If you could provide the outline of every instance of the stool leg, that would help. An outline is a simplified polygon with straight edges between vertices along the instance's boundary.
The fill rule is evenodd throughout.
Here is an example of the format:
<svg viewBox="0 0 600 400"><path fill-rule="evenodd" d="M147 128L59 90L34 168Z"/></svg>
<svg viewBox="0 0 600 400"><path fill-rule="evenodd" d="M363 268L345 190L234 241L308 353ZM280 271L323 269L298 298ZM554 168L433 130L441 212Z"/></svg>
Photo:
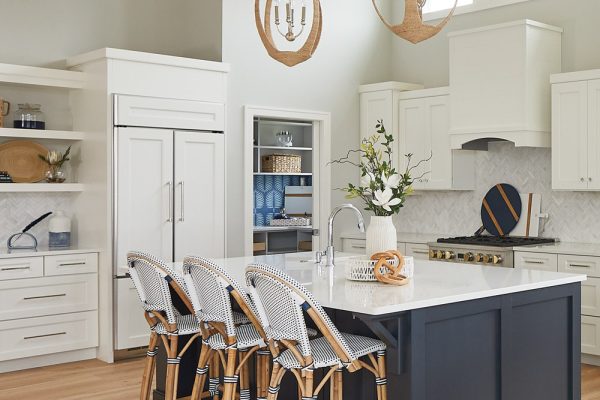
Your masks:
<svg viewBox="0 0 600 400"><path fill-rule="evenodd" d="M260 349L257 353L256 373L257 379L257 400L262 400L266 399L268 391L268 387L270 374L270 352L265 349Z"/></svg>
<svg viewBox="0 0 600 400"><path fill-rule="evenodd" d="M167 351L167 364L166 379L165 400L175 400L177 395L177 365L179 361L177 358L178 353L177 349L178 345L178 336L174 335L168 337L169 345Z"/></svg>
<svg viewBox="0 0 600 400"><path fill-rule="evenodd" d="M343 384L342 375L343 371L342 369L338 369L331 378L332 385L334 389L333 390L333 395L330 397L334 400L342 400L343 398Z"/></svg>
<svg viewBox="0 0 600 400"><path fill-rule="evenodd" d="M141 391L140 398L142 400L149 400L151 391L154 372L155 364L155 358L157 350L157 344L158 336L155 332L151 332L147 353L144 371L142 379Z"/></svg>
<svg viewBox="0 0 600 400"><path fill-rule="evenodd" d="M223 400L235 400L235 389L237 384L238 378L235 374L237 361L237 348L229 348L226 352L226 363L224 375L223 379L224 383L224 389Z"/></svg>
<svg viewBox="0 0 600 400"><path fill-rule="evenodd" d="M249 383L250 373L248 363L248 359L240 366L239 381L240 391L239 400L251 400L250 391L250 381ZM241 363L246 353L241 351L239 354L239 362Z"/></svg>
<svg viewBox="0 0 600 400"><path fill-rule="evenodd" d="M312 370L308 370L303 373L305 373L304 380L304 386L302 395L302 399L313 399L314 383L314 371Z"/></svg>
<svg viewBox="0 0 600 400"><path fill-rule="evenodd" d="M378 400L387 400L387 389L386 366L386 356L385 351L379 351L377 354L378 368L379 376L380 377L376 378L378 390Z"/></svg>
<svg viewBox="0 0 600 400"><path fill-rule="evenodd" d="M219 394L220 374L220 365L219 356L217 352L213 352L211 357L209 359L209 391L211 395L213 400L219 400L220 392Z"/></svg>
<svg viewBox="0 0 600 400"><path fill-rule="evenodd" d="M278 394L280 387L281 381L286 371L285 369L281 368L280 364L275 362L272 370L269 387L268 391L267 400L277 400Z"/></svg>
<svg viewBox="0 0 600 400"><path fill-rule="evenodd" d="M212 354L210 347L203 343L201 349L201 353L200 355L197 369L192 393L191 400L200 400L202 394L204 389L206 378L209 368L209 360Z"/></svg>

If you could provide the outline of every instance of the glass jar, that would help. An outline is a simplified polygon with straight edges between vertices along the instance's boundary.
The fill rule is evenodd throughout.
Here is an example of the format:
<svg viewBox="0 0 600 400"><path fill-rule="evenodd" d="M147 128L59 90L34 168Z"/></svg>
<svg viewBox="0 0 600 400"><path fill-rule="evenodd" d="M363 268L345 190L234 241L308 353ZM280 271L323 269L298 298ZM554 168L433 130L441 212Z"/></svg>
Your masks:
<svg viewBox="0 0 600 400"><path fill-rule="evenodd" d="M18 109L15 113L14 122L14 128L25 129L32 129L45 130L45 116L41 109L41 105L35 104L23 103L25 104L18 104Z"/></svg>

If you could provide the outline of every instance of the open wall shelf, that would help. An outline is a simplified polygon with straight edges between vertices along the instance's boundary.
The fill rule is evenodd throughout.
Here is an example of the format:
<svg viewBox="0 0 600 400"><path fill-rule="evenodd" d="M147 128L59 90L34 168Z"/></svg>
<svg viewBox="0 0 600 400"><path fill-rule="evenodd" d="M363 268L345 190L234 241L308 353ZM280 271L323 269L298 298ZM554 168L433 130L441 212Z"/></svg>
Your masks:
<svg viewBox="0 0 600 400"><path fill-rule="evenodd" d="M74 71L61 70L57 69L7 64L0 64L0 83L7 83L25 85L29 85L75 89L80 89L84 87L86 79L85 73Z"/></svg>
<svg viewBox="0 0 600 400"><path fill-rule="evenodd" d="M30 139L53 140L57 140L80 141L85 139L85 132L71 131L47 130L19 129L13 128L0 128L0 139Z"/></svg>
<svg viewBox="0 0 600 400"><path fill-rule="evenodd" d="M54 183L0 183L0 193L16 193L39 192L82 192L84 189L84 185L77 183L60 183L62 184Z"/></svg>

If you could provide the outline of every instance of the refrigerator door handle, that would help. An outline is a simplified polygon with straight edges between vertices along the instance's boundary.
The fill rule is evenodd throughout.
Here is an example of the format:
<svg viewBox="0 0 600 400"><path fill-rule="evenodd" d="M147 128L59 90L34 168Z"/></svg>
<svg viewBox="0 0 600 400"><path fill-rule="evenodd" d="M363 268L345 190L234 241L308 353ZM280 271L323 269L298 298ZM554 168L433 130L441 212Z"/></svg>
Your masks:
<svg viewBox="0 0 600 400"><path fill-rule="evenodd" d="M179 220L180 222L184 222L184 200L185 192L184 185L184 181L182 181L178 184L180 184L180 191L181 189L180 196L181 196L180 201L180 216Z"/></svg>
<svg viewBox="0 0 600 400"><path fill-rule="evenodd" d="M168 197L169 201L168 202L169 212L169 216L166 222L173 222L173 206L172 202L173 192L173 185L172 181L168 181L166 185L168 186Z"/></svg>

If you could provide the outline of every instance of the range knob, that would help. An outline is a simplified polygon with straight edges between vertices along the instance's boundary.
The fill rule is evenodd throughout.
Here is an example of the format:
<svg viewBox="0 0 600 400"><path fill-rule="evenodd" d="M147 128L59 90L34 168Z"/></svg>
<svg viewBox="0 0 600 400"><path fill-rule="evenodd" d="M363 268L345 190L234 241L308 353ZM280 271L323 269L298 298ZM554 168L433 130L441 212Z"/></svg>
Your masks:
<svg viewBox="0 0 600 400"><path fill-rule="evenodd" d="M444 252L440 250L439 249L436 253L436 258L439 259L443 259L444 257Z"/></svg>
<svg viewBox="0 0 600 400"><path fill-rule="evenodd" d="M503 262L503 257L499 255L494 255L493 258L493 264L499 264Z"/></svg>
<svg viewBox="0 0 600 400"><path fill-rule="evenodd" d="M429 250L429 258L432 259L436 259L437 257L437 253L436 251L432 249L433 250Z"/></svg>
<svg viewBox="0 0 600 400"><path fill-rule="evenodd" d="M475 255L475 261L479 263L479 262L483 262L484 256L482 253L479 253Z"/></svg>
<svg viewBox="0 0 600 400"><path fill-rule="evenodd" d="M455 258L455 253L452 251L445 251L444 253L444 257L446 260L450 260Z"/></svg>
<svg viewBox="0 0 600 400"><path fill-rule="evenodd" d="M463 260L466 262L472 262L474 260L475 256L473 253L469 252L468 252L463 255Z"/></svg>
<svg viewBox="0 0 600 400"><path fill-rule="evenodd" d="M493 256L491 254L487 254L483 256L483 262L486 263L491 263L493 260Z"/></svg>

